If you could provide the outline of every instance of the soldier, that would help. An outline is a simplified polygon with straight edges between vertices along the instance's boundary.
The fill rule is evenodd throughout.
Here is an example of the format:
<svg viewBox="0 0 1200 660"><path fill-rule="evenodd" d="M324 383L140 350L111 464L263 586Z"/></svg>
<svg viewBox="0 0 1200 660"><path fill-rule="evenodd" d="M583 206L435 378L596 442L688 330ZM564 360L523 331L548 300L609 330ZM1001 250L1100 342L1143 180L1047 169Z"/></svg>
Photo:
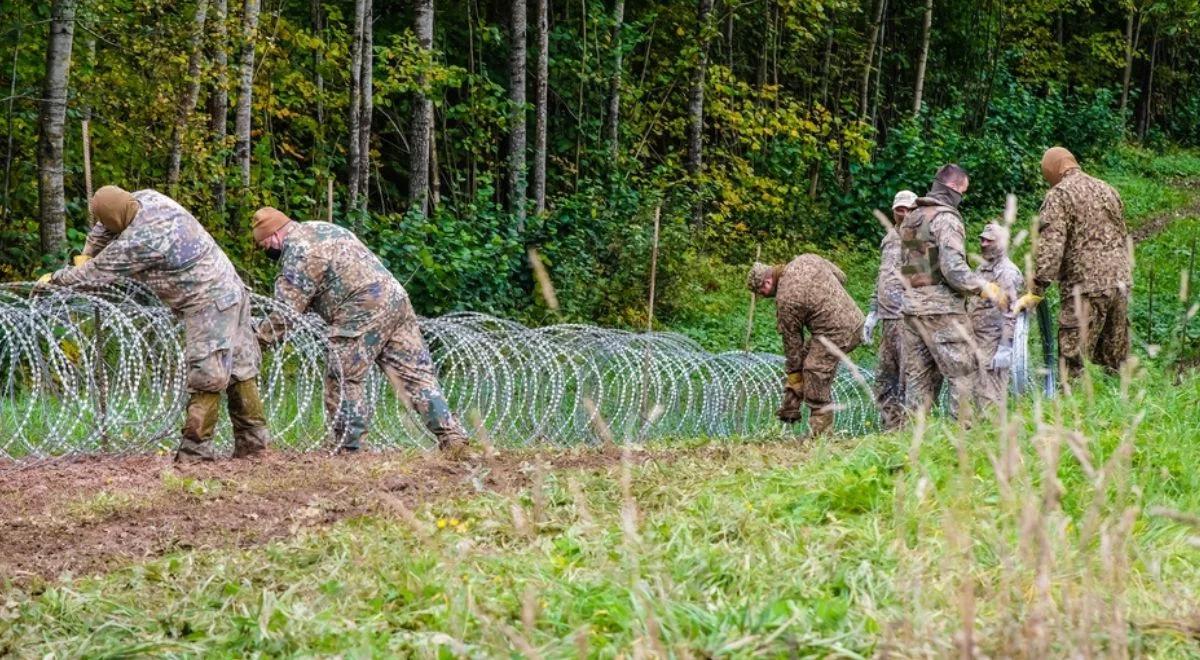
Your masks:
<svg viewBox="0 0 1200 660"><path fill-rule="evenodd" d="M252 225L253 238L281 268L275 283L275 297L298 313L313 311L330 324L329 338L333 355L325 379L325 409L342 452L358 452L372 413L365 397L364 382L371 364L379 364L398 396L419 413L428 429L437 437L439 448L459 454L468 446L468 437L450 409L438 383L432 359L420 333L417 318L405 290L381 262L350 230L325 222L295 222L276 209L267 207L254 213ZM286 331L286 323L274 314L258 326L258 338L265 346L277 342Z"/></svg>
<svg viewBox="0 0 1200 660"><path fill-rule="evenodd" d="M904 423L904 389L902 356L903 317L901 309L904 287L900 272L900 241L895 229L915 206L917 197L912 191L902 190L895 195L892 206L894 225L888 229L881 243L881 255L875 290L872 295L862 335L862 343L869 344L872 340L873 330L881 320L883 325L882 337L879 349L874 388L875 401L885 430L895 430Z"/></svg>
<svg viewBox="0 0 1200 660"><path fill-rule="evenodd" d="M211 445L222 391L228 395L228 410L234 431L234 457L247 457L262 452L270 442L256 380L262 356L250 328L250 300L246 288L230 261L198 221L175 201L155 190L142 190L132 194L114 185L100 188L91 201L91 211L98 221L88 236L79 267L60 269L49 278L52 284L67 286L128 277L146 284L184 324L188 398L181 442L174 458L178 462L213 461Z"/></svg>
<svg viewBox="0 0 1200 660"><path fill-rule="evenodd" d="M966 262L964 242L965 232L958 206L969 185L968 174L959 165L947 164L939 170L928 194L918 199L916 209L908 214L898 229L901 245L901 272L905 285L902 307L905 321L903 347L905 367L906 407L912 412L929 411L945 379L950 383L950 413L966 421L962 405L970 406L976 371L976 361L970 322L966 312L966 295L981 295L1006 310L1008 303L997 285L984 281L972 272Z"/></svg>
<svg viewBox="0 0 1200 660"><path fill-rule="evenodd" d="M1016 316L1005 312L992 301L980 298L970 304L970 315L980 367L975 387L976 401L981 408L988 405L1003 406L1009 382ZM1024 287L1023 274L1007 255L1008 230L999 224L991 223L986 226L980 236L981 253L985 261L974 271L983 281L995 283L1007 299L1015 301Z"/></svg>
<svg viewBox="0 0 1200 660"><path fill-rule="evenodd" d="M785 265L754 264L747 279L750 290L760 295L776 297L777 326L783 340L786 359L785 370L787 375L782 404L778 412L779 419L787 424L801 420L801 403L807 403L810 410L808 439L824 434L831 428L834 421L831 392L832 383L839 360L838 355L824 344L822 337L843 353L849 353L860 343L864 317L844 288L846 277L835 265L816 255L804 253ZM806 329L811 336L806 342L804 334Z"/></svg>
<svg viewBox="0 0 1200 660"><path fill-rule="evenodd" d="M1058 282L1062 299L1059 320L1059 349L1061 359L1068 376L1078 376L1082 370L1084 354L1111 372L1118 369L1128 356L1130 349L1128 309L1132 284L1128 239L1123 204L1117 191L1106 183L1083 172L1072 154L1062 147L1053 147L1046 152L1042 161L1043 176L1051 186L1041 207L1033 287L1014 307L1018 310L1034 307L1053 283Z"/></svg>

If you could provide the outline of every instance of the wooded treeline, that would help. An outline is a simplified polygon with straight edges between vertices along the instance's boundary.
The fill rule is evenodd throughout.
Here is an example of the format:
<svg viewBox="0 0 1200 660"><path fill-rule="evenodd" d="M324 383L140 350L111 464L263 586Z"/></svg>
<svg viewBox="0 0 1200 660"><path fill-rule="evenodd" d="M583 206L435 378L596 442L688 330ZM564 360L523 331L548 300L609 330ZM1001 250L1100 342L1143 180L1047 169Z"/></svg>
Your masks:
<svg viewBox="0 0 1200 660"><path fill-rule="evenodd" d="M426 313L461 307L518 313L533 304L524 248L535 245L547 260L568 316L624 321L642 295L651 214L661 204L665 245L660 278L686 278L697 254L743 262L759 243L768 254L877 236L869 209L885 205L896 187L922 187L939 163L957 159L974 174L970 205L994 206L1006 191L1028 192L1039 186L1037 157L1051 143L1064 143L1086 159L1099 157L1124 138L1159 144L1200 144L1200 0L1084 0L976 1L810 0L232 0L0 0L0 90L4 160L0 207L0 276L17 277L60 264L82 240L92 183L164 189L194 211L252 280L266 271L245 233L250 211L271 203L302 219L329 219L355 227L408 285Z"/></svg>

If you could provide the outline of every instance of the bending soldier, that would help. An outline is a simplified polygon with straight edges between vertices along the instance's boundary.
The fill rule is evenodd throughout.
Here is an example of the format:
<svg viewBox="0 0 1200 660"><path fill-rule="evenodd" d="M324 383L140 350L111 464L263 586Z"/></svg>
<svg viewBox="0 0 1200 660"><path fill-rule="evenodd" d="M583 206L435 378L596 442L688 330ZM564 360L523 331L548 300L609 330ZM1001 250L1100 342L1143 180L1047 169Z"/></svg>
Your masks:
<svg viewBox="0 0 1200 660"><path fill-rule="evenodd" d="M1007 313L992 301L980 298L971 302L970 312L980 369L975 387L976 401L981 407L987 405L1004 406L1012 362L1013 338L1017 315ZM1008 229L992 222L986 226L980 236L981 253L984 260L974 273L984 281L996 284L1007 299L1014 301L1024 288L1023 274L1007 255Z"/></svg>
<svg viewBox="0 0 1200 660"><path fill-rule="evenodd" d="M902 354L903 321L902 304L904 285L900 271L901 250L899 237L895 230L915 206L917 197L912 191L902 190L895 195L892 206L894 226L888 229L881 243L881 254L876 286L869 303L869 310L863 330L862 342L870 344L876 324L882 322L882 335L878 356L874 387L875 400L885 430L895 430L904 424L904 388Z"/></svg>
<svg viewBox="0 0 1200 660"><path fill-rule="evenodd" d="M1068 376L1079 376L1085 355L1111 372L1117 370L1128 356L1130 349L1128 309L1132 284L1128 239L1123 204L1117 191L1106 183L1083 172L1072 154L1062 147L1053 147L1045 153L1042 163L1043 175L1051 185L1041 208L1033 290L1018 302L1017 310L1034 307L1053 283L1058 282L1061 296L1058 334L1060 358Z"/></svg>
<svg viewBox="0 0 1200 660"><path fill-rule="evenodd" d="M787 375L782 404L778 412L779 419L787 424L801 420L801 404L805 402L810 410L808 437L816 437L829 431L834 421L831 388L840 357L823 342L822 338L844 354L850 352L860 343L864 317L843 286L847 278L835 265L816 255L804 253L788 264L772 266L756 262L749 274L748 287L756 294L776 297L777 326L783 340L786 359L785 369Z"/></svg>
<svg viewBox="0 0 1200 660"><path fill-rule="evenodd" d="M262 358L250 326L249 298L246 288L228 258L198 221L175 201L153 189L131 193L115 186L104 186L95 193L90 208L99 222L90 231L79 267L62 269L51 276L50 283L65 286L128 277L146 284L183 323L189 400L176 462L213 460L211 441L216 425L221 392L226 392L235 441L234 457L249 456L264 451L270 440L256 380Z"/></svg>
<svg viewBox="0 0 1200 660"><path fill-rule="evenodd" d="M918 199L916 209L908 214L898 229L902 247L901 272L906 287L903 300L906 407L912 412L928 412L945 380L950 386L950 413L957 418L963 415L962 405L970 406L977 367L970 322L966 312L966 295L981 295L1007 310L1007 301L995 284L985 282L971 271L965 260L965 231L958 207L969 185L967 173L957 165L949 164L939 170L928 194Z"/></svg>
<svg viewBox="0 0 1200 660"><path fill-rule="evenodd" d="M281 268L275 283L275 297L298 313L313 311L330 324L331 351L337 359L330 359L325 381L325 407L341 451L359 451L372 414L365 396L364 383L371 365L378 364L393 386L397 396L418 413L443 450L461 451L469 444L465 432L452 413L438 383L432 359L420 333L417 318L405 290L380 261L350 230L325 222L295 222L276 209L266 207L254 213L252 227L254 239ZM267 346L281 339L287 329L284 321L274 314L258 326L258 341Z"/></svg>

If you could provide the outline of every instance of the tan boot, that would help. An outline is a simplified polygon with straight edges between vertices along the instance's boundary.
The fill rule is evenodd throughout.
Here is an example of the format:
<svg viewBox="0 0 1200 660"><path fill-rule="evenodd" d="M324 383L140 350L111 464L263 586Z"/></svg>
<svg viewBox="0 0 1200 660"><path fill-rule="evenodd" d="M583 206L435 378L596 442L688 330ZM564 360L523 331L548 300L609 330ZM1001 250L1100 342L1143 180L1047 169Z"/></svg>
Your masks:
<svg viewBox="0 0 1200 660"><path fill-rule="evenodd" d="M269 445L271 440L267 427L262 403L256 381L251 379L231 384L227 391L229 416L233 427L234 443L233 458L243 458L263 453Z"/></svg>
<svg viewBox="0 0 1200 660"><path fill-rule="evenodd" d="M216 460L212 450L212 440L217 419L220 394L213 392L196 392L191 394L187 404L181 442L174 458L176 463L191 463Z"/></svg>

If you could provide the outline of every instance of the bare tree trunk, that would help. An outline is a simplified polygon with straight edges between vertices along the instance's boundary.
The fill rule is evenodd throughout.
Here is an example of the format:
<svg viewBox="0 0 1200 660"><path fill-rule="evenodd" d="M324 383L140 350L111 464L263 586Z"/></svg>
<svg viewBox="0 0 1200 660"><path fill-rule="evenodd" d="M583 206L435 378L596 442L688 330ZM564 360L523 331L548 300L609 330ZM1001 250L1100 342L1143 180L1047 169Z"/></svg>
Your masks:
<svg viewBox="0 0 1200 660"><path fill-rule="evenodd" d="M692 224L697 226L701 224L703 216L703 206L698 188L698 178L702 169L704 91L706 80L708 52L710 33L709 25L713 6L713 0L698 0L697 18L698 22L699 62L693 78L688 107L689 117L687 165L687 172L691 180L693 197Z"/></svg>
<svg viewBox="0 0 1200 660"><path fill-rule="evenodd" d="M535 122L533 178L535 205L535 213L539 215L545 213L547 144L548 60L548 10L549 0L537 0L537 54L535 92Z"/></svg>
<svg viewBox="0 0 1200 660"><path fill-rule="evenodd" d="M228 0L215 0L213 21L216 25L215 46L213 51L214 71L213 91L210 97L210 130L222 154L217 165L217 173L213 183L214 195L214 212L219 220L224 218L226 206L226 171L227 160L224 154L225 144L228 134L228 57L226 49L228 40Z"/></svg>
<svg viewBox="0 0 1200 660"><path fill-rule="evenodd" d="M359 197L363 192L360 180L361 173L360 134L362 102L362 65L364 58L363 42L366 7L366 0L355 0L355 11L353 41L351 50L349 139L347 167L348 171L349 209L358 209Z"/></svg>
<svg viewBox="0 0 1200 660"><path fill-rule="evenodd" d="M1139 141L1144 141L1150 126L1153 108L1154 75L1159 44L1159 23L1156 21L1152 43L1146 89L1142 105L1142 114L1138 132Z"/></svg>
<svg viewBox="0 0 1200 660"><path fill-rule="evenodd" d="M831 16L830 23L827 27L827 37L822 60L821 73L821 103L823 107L829 108L828 96L828 92L834 37L834 29Z"/></svg>
<svg viewBox="0 0 1200 660"><path fill-rule="evenodd" d="M913 116L919 115L921 108L930 43L933 8L933 0L927 0L923 19L921 48L918 60L916 78L913 108Z"/></svg>
<svg viewBox="0 0 1200 660"><path fill-rule="evenodd" d="M430 162L429 172L430 180L430 214L432 215L440 204L440 176L439 161L437 148L436 110L431 108L431 118L429 136Z"/></svg>
<svg viewBox="0 0 1200 660"><path fill-rule="evenodd" d="M91 143L90 122L92 115L92 108L90 103L83 106L81 114L81 142L83 165L84 185L88 210L89 225L93 220L90 205L93 194L93 185L91 155ZM90 71L94 70L96 59L96 39L94 34L89 33L86 39L86 54L85 70Z"/></svg>
<svg viewBox="0 0 1200 660"><path fill-rule="evenodd" d="M511 0L511 13L509 65L509 103L510 107L508 148L509 152L508 182L510 211L516 219L518 233L523 233L526 213L526 133L525 118L526 92L525 88L526 44L526 0Z"/></svg>
<svg viewBox="0 0 1200 660"><path fill-rule="evenodd" d="M875 13L865 55L862 75L860 85L859 119L866 117L868 111L869 95L869 86L874 58L875 49L878 39L883 15L885 0L877 0Z"/></svg>
<svg viewBox="0 0 1200 660"><path fill-rule="evenodd" d="M21 49L23 29L24 28L23 17L18 15L14 18L16 23L12 65L6 123L7 129L5 166L4 173L3 196L0 200L0 225L6 223L12 204L9 196L11 181L11 169L14 147L14 139L13 106L16 96L16 90L18 78L18 66Z"/></svg>
<svg viewBox="0 0 1200 660"><path fill-rule="evenodd" d="M324 20L320 0L310 0L310 12L314 33L322 42L314 47L313 64L314 83L316 90L316 111L317 127L313 162L316 169L314 199L319 200L320 196L328 190L327 186L323 184L322 178L329 178L325 148L324 99L324 82L322 70L324 62L323 52L324 48ZM326 200L326 207L331 206L332 200ZM314 209L314 217L317 217L316 213L318 209Z"/></svg>
<svg viewBox="0 0 1200 660"><path fill-rule="evenodd" d="M179 104L171 136L168 176L168 190L174 193L180 178L182 136L186 129L188 120L199 98L200 83L201 49L207 15L208 0L197 0L193 23L193 31L191 39L187 78L187 88Z"/></svg>
<svg viewBox="0 0 1200 660"><path fill-rule="evenodd" d="M359 162L360 172L358 177L361 195L360 219L365 219L369 204L370 158L370 143L373 113L373 0L365 0L365 9L363 29L363 44L361 82L362 86L359 132Z"/></svg>
<svg viewBox="0 0 1200 660"><path fill-rule="evenodd" d="M623 64L622 60L623 54L621 37L623 28L624 0L614 0L614 22L612 39L613 57L613 69L611 73L606 133L611 158L615 161L617 157L619 148L619 124L620 94Z"/></svg>
<svg viewBox="0 0 1200 660"><path fill-rule="evenodd" d="M1122 93L1120 103L1119 111L1123 119L1126 110L1135 48L1134 41L1134 30L1136 11L1131 8L1127 20L1125 35L1125 61L1123 74Z"/></svg>
<svg viewBox="0 0 1200 660"><path fill-rule="evenodd" d="M423 215L428 215L429 184L431 152L431 138L433 119L433 109L432 102L425 87L427 80L423 73L418 76L418 84L421 88L414 102L413 119L410 143L410 208L418 211ZM421 66L427 66L432 58L434 7L434 0L417 0L415 11L415 29L417 40L425 59Z"/></svg>
<svg viewBox="0 0 1200 660"><path fill-rule="evenodd" d="M52 5L46 61L46 70L39 113L40 127L38 153L40 218L40 243L43 254L57 253L66 246L66 221L63 150L67 96L76 7L76 0L55 0Z"/></svg>
<svg viewBox="0 0 1200 660"><path fill-rule="evenodd" d="M239 90L235 121L235 156L239 163L241 182L243 193L249 188L251 176L251 118L256 35L260 6L259 0L245 0L243 17Z"/></svg>

